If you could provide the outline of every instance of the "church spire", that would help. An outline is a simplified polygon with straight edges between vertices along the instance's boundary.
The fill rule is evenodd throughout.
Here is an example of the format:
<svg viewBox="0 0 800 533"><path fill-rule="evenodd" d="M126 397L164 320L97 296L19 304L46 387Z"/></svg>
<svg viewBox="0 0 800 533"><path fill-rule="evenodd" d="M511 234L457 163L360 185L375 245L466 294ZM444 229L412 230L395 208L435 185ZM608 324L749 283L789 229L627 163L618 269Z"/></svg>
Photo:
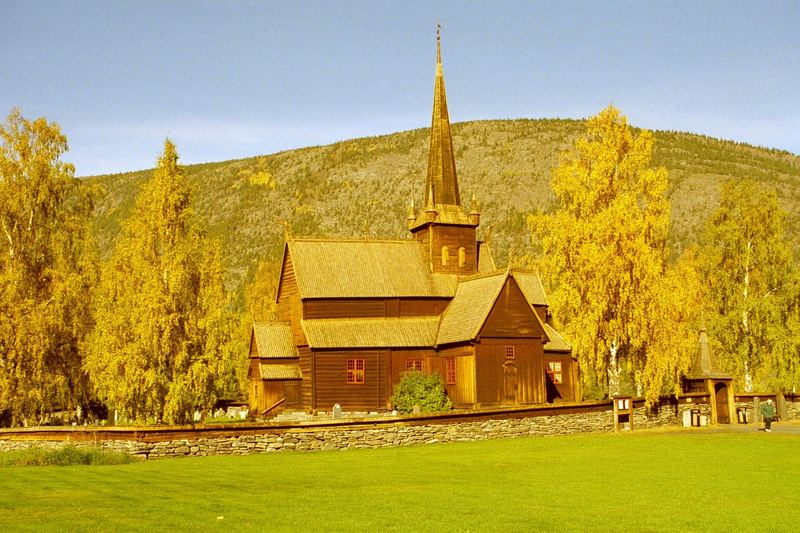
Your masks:
<svg viewBox="0 0 800 533"><path fill-rule="evenodd" d="M441 25L437 23L437 60L435 81L430 143L425 194L425 209L436 208L441 205L461 206L453 147L446 97L441 57L441 39L440 35Z"/></svg>

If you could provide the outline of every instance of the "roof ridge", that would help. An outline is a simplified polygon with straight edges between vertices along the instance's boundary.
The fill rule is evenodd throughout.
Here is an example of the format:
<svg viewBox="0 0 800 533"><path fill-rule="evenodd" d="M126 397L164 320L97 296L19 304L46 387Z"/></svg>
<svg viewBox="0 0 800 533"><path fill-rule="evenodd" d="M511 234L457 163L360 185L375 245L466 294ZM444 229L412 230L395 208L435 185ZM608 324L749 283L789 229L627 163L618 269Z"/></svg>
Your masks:
<svg viewBox="0 0 800 533"><path fill-rule="evenodd" d="M464 282L476 280L478 279L491 277L499 275L503 275L508 272L504 270L498 269L491 272L480 272L464 276L458 276L459 283Z"/></svg>
<svg viewBox="0 0 800 533"><path fill-rule="evenodd" d="M375 321L400 321L423 320L439 320L440 315L423 315L421 316L382 317L351 317L333 318L329 317L323 318L304 318L300 320L303 322L328 322L332 323L339 322Z"/></svg>
<svg viewBox="0 0 800 533"><path fill-rule="evenodd" d="M324 242L331 243L335 242L344 243L352 243L369 244L373 243L396 244L419 243L419 241L415 239L370 238L365 241L363 236L341 237L311 237L307 236L301 237L297 237L291 236L286 239L286 242Z"/></svg>

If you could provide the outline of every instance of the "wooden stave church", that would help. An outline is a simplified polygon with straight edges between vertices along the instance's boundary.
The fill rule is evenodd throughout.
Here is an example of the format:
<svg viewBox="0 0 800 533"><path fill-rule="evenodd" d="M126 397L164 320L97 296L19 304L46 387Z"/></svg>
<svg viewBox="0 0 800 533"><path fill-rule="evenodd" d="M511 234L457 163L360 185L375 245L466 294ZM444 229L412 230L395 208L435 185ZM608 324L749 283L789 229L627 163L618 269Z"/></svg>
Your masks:
<svg viewBox="0 0 800 533"><path fill-rule="evenodd" d="M553 329L540 277L529 270L496 268L489 246L476 238L481 215L474 194L468 214L461 205L442 68L440 39L437 34L437 59L424 208L417 214L413 202L406 222L413 238L404 240L286 238L277 292L277 321L253 323L249 353L249 405L252 416L269 416L281 410L330 411L335 403L350 411L391 410L391 393L405 371L439 372L454 407L465 408L536 404L578 400L578 368L569 344Z"/></svg>

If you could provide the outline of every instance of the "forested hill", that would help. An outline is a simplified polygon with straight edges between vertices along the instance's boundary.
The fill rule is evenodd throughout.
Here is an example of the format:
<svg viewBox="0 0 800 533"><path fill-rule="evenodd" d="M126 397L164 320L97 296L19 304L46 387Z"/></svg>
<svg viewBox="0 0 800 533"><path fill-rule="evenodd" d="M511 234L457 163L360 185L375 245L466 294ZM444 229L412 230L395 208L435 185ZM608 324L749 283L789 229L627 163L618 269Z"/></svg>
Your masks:
<svg viewBox="0 0 800 533"><path fill-rule="evenodd" d="M363 236L366 230L371 237L408 237L405 222L411 198L421 206L427 165L428 128L382 136L357 139L252 158L186 166L186 172L195 188L194 205L212 235L222 238L227 255L231 286L238 289L251 275L260 258L279 258L285 233L280 221L287 221L294 235ZM531 242L525 219L528 213L551 205L550 174L562 151L569 150L584 128L583 120L495 120L454 124L452 129L462 201L468 206L473 191L477 194L482 212L481 230L492 226L491 237L498 263L504 264L513 246L517 257L527 252ZM776 188L782 207L789 213L789 231L796 244L800 233L800 157L786 152L761 148L685 133L656 131L655 164L667 167L670 177L669 193L672 206L671 248L678 251L696 240L701 224L717 204L719 183L727 177L752 178ZM107 253L131 208L141 183L153 174L150 170L88 178L103 185L106 193L97 206L96 231L102 251Z"/></svg>

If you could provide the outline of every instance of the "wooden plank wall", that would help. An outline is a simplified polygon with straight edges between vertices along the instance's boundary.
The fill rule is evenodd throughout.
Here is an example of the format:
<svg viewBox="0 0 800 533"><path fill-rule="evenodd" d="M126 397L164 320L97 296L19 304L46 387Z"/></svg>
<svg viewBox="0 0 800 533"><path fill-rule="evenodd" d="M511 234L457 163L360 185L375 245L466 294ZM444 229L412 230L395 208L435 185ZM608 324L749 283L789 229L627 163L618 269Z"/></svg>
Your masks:
<svg viewBox="0 0 800 533"><path fill-rule="evenodd" d="M553 361L561 362L562 366L562 384L552 384L558 391L561 401L575 401L576 396L575 391L576 368L576 363L571 356L567 354L545 353L543 360L543 367L546 372L548 368L548 362Z"/></svg>
<svg viewBox="0 0 800 533"><path fill-rule="evenodd" d="M432 228L430 237L432 241L431 249L433 257L431 259L434 272L451 273L469 275L477 272L477 251L476 228L465 226L435 225ZM447 266L442 266L441 251L445 245L449 250L449 261ZM465 247L466 261L463 267L459 266L459 247Z"/></svg>
<svg viewBox="0 0 800 533"><path fill-rule="evenodd" d="M310 410L314 408L313 367L313 359L311 351L308 346L301 346L297 348L300 355L300 366L302 375L301 386L301 399L302 407L306 410Z"/></svg>
<svg viewBox="0 0 800 533"><path fill-rule="evenodd" d="M311 299L303 301L304 318L309 319L336 318L370 318L424 316L437 316L445 309L450 300L449 298L354 298L350 299Z"/></svg>
<svg viewBox="0 0 800 533"><path fill-rule="evenodd" d="M346 410L366 410L387 409L390 395L390 352L386 350L369 350L329 351L313 351L315 381L314 386L315 408L319 410L330 411L337 402ZM361 384L347 383L347 359L364 359L365 382Z"/></svg>
<svg viewBox="0 0 800 533"><path fill-rule="evenodd" d="M545 380L543 362L543 346L540 339L501 338L485 339L477 346L476 367L478 385L477 400L481 405L502 405L512 403L521 404L546 403ZM506 381L511 379L508 366L512 364L516 371L516 400L510 402L506 391ZM515 359L507 359L506 354L506 346L514 346Z"/></svg>
<svg viewBox="0 0 800 533"><path fill-rule="evenodd" d="M278 319L283 322L287 322L291 324L292 331L295 345L302 345L307 344L300 322L303 308L293 266L290 255L285 253L281 278L279 282L278 295Z"/></svg>
<svg viewBox="0 0 800 533"><path fill-rule="evenodd" d="M465 407L472 406L476 401L476 380L475 351L473 346L461 346L442 350L437 357L431 357L431 367L442 376L448 396L457 407ZM456 365L456 384L446 384L446 361L450 358L454 358Z"/></svg>
<svg viewBox="0 0 800 533"><path fill-rule="evenodd" d="M500 337L543 338L546 334L536 319L522 292L513 278L509 278L502 290L480 333L480 337Z"/></svg>

